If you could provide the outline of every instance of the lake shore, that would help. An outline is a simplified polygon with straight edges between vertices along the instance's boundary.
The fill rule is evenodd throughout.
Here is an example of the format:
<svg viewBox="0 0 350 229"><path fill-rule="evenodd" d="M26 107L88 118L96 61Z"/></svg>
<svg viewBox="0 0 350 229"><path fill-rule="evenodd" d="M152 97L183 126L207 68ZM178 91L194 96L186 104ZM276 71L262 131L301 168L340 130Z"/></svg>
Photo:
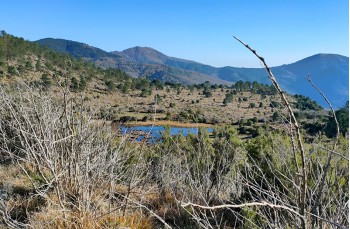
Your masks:
<svg viewBox="0 0 350 229"><path fill-rule="evenodd" d="M140 121L130 122L123 124L126 126L166 126L179 127L188 128L205 127L214 127L214 125L203 123L185 123L173 121L163 120L159 120L157 121Z"/></svg>

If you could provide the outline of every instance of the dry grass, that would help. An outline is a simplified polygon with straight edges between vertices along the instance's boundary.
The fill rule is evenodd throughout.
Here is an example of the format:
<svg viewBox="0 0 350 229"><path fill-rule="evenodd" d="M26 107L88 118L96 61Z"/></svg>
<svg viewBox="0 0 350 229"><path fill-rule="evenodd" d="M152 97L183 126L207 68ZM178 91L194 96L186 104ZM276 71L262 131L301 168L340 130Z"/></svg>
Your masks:
<svg viewBox="0 0 350 229"><path fill-rule="evenodd" d="M113 109L115 113L112 118L117 119L123 116L132 116L140 120L146 116L155 117L156 121L155 125L166 125L166 122L160 122L165 118L165 114L169 112L173 117L183 111L190 110L201 115L209 122L215 120L221 123L231 124L241 119L249 119L255 117L259 119L270 119L274 111L279 109L269 107L271 101L281 102L278 96L268 96L262 99L261 95L248 92L239 92L234 96L234 100L225 107L223 103L227 90L221 91L221 89L212 90L212 97L207 98L202 94L202 90L195 89L192 93L187 89L183 89L181 93L177 95L176 90L172 89L168 90L164 89L155 91L149 96L145 98L139 96L140 92L136 91L129 94L124 94L117 92L106 94L98 94L91 91L85 94L89 99L88 103L91 108L98 112L102 108L106 110ZM168 122L173 126L189 127L193 124L179 124L175 122ZM155 106L154 101L156 92L162 99ZM153 125L153 122L139 123L132 125ZM154 113L155 109L164 111L162 113ZM254 103L256 107L252 108L249 107L250 103ZM263 106L259 107L259 102L263 102ZM292 96L288 99L293 101ZM247 101L240 101L244 98Z"/></svg>
<svg viewBox="0 0 350 229"><path fill-rule="evenodd" d="M19 193L25 192L29 192L33 186L28 178L18 166L14 164L10 164L12 165L0 165L0 187L3 189L11 189L11 192L21 192Z"/></svg>
<svg viewBox="0 0 350 229"><path fill-rule="evenodd" d="M141 92L136 90L126 94L117 91L112 93L107 91L103 80L97 77L88 83L88 88L77 96L85 99L84 103L89 106L94 113L98 114L101 109L108 110L113 109L113 113L111 119L118 119L122 116L133 116L140 120L146 116L153 116L158 121L163 120L168 112L174 117L182 111L191 110L198 113L207 120L207 123L216 122L230 124L237 122L240 119L249 119L255 117L259 119L269 119L273 113L273 109L269 107L271 101L279 101L278 96L268 96L262 100L260 95L247 92L238 92L234 97L234 101L224 107L223 102L227 89L222 90L219 88L211 91L213 96L206 98L203 94L203 89L195 89L192 91L183 88L178 95L177 90L167 87L162 90L153 90L151 95L145 98L140 96ZM56 99L62 96L63 89L57 86L52 72L43 67L43 71L36 71L34 67L38 58L36 55L25 56L24 59L30 61L33 67L31 70L27 70L21 77L14 77L10 78L4 77L1 81L6 83L18 80L31 81L36 81L40 82L40 78L43 72L47 72L52 79L53 85L49 90ZM79 72L72 70L69 73L70 77L80 78ZM155 96L157 93L161 98L155 106ZM181 125L174 123L170 123L176 126L188 127L188 124ZM255 103L256 108L249 108L249 103ZM155 109L164 111L162 113L153 114ZM62 72L66 72L69 69L63 69L55 67ZM260 102L264 103L263 107L258 107ZM246 101L238 102L244 97ZM10 64L16 65L16 61ZM146 122L145 125L153 125ZM64 80L61 76L59 80Z"/></svg>
<svg viewBox="0 0 350 229"><path fill-rule="evenodd" d="M52 209L47 209L47 211L43 211L35 214L31 217L30 221L34 228L51 229L63 229L67 228L82 229L108 229L117 228L144 229L153 228L152 224L152 220L148 217L140 213L136 212L123 216L120 214L109 214L102 217L97 217L92 213L88 213L83 215L78 212L70 212L66 215L66 219L59 217L63 213Z"/></svg>

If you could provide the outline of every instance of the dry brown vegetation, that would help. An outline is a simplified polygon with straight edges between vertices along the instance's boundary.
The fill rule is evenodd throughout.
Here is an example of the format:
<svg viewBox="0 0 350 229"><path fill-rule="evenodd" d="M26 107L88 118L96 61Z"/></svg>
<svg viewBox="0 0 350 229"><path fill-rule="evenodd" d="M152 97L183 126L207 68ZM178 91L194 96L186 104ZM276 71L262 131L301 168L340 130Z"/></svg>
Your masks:
<svg viewBox="0 0 350 229"><path fill-rule="evenodd" d="M109 119L118 121L120 117L127 116L135 117L138 121L129 123L133 125L166 125L188 127L193 125L206 126L217 124L231 124L236 123L241 119L246 120L256 118L265 122L269 122L273 113L276 111L283 115L284 111L277 107L270 107L271 101L281 102L277 96L267 96L263 99L261 95L248 92L239 92L231 103L225 106L223 102L226 93L232 89L212 89L212 96L208 98L203 95L202 90L196 89L192 91L184 87L178 95L175 89L170 88L162 90L153 90L152 95L145 98L139 96L141 91L135 91L129 94L125 94L118 92L103 94L97 94L93 92L87 92L83 95L86 99L89 106L97 113L102 110L110 115ZM189 120L179 120L178 116L182 112L190 111L197 114L204 119L206 123ZM154 102L156 95L160 95L161 101ZM167 112L170 114L171 120L165 120ZM148 117L148 122L141 122L144 117ZM254 103L255 107L249 107L250 103ZM259 107L259 102L263 102L263 106ZM293 97L289 97L291 101L294 101Z"/></svg>
<svg viewBox="0 0 350 229"><path fill-rule="evenodd" d="M293 143L288 135L282 132L272 133L263 129L258 136L247 141L242 141L233 127L219 128L210 141L207 134L201 133L197 136L171 138L164 136L162 143L151 146L128 143L125 138L118 138L107 122L96 122L89 106L84 103L84 99L69 92L62 99L52 98L51 94L24 87L17 90L4 87L1 94L2 105L1 109L0 148L3 160L0 171L2 200L0 208L4 225L11 227L44 228L160 228L167 227L190 228L257 228L264 225L270 228L277 227L301 227L300 214L298 210L295 174L298 170L295 160L300 161L300 157L295 157ZM340 137L337 151L332 158L330 170L325 174L322 169L327 160L327 152L323 148L330 149L333 142L323 143L323 136L305 145L309 166L307 194L310 201L306 203L307 215L307 225L321 227L325 225L336 228L349 224L345 217L348 211L344 208L347 198L348 139ZM320 179L324 174L327 180L322 201L326 211L312 213L313 201L317 197L313 194L319 189ZM323 220L318 221L313 214Z"/></svg>

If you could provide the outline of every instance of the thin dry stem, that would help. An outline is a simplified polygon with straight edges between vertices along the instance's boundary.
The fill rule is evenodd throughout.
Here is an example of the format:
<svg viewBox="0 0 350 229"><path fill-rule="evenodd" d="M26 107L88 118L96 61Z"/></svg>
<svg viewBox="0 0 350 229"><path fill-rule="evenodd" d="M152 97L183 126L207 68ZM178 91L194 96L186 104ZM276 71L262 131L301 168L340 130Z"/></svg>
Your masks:
<svg viewBox="0 0 350 229"><path fill-rule="evenodd" d="M289 113L291 118L291 121L296 131L296 136L298 141L298 145L301 158L301 170L302 168L301 175L301 188L299 204L300 206L300 213L302 221L302 228L306 228L306 213L305 215L306 207L306 199L307 181L306 160L305 156L305 152L300 131L300 128L292 109L289 103L279 85L270 68L265 61L264 58L257 54L257 52L248 45L235 36L233 37L238 41L254 54L263 64L264 65L270 79L272 83L277 90Z"/></svg>

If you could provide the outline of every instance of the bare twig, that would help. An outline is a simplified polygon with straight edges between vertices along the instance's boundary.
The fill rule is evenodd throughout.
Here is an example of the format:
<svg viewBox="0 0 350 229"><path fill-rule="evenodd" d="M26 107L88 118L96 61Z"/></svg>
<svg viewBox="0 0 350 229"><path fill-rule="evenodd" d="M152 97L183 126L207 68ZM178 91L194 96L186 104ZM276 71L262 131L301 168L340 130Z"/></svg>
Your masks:
<svg viewBox="0 0 350 229"><path fill-rule="evenodd" d="M330 108L332 112L333 117L336 124L336 137L334 139L333 151L335 151L336 147L339 137L340 130L338 121L334 110L333 107L330 102L322 91L315 85L311 79L311 77L309 73L308 76L308 80L315 89L317 90L327 103Z"/></svg>
<svg viewBox="0 0 350 229"><path fill-rule="evenodd" d="M333 153L336 149L337 144L339 137L340 130L339 128L339 124L334 110L331 104L323 92L315 85L311 79L311 77L309 73L308 76L308 80L311 84L320 94L322 96L329 106L332 112L333 118L335 122L336 126L336 135L334 139L333 150L329 152L328 150L329 154L326 165L324 166L323 173L320 184L319 184L314 205L312 209L313 214L315 214L317 210L315 209L320 208L319 212L322 212L322 207L321 202L323 191L325 187L324 186L329 168L330 168L333 155Z"/></svg>
<svg viewBox="0 0 350 229"><path fill-rule="evenodd" d="M277 208L284 209L294 214L299 217L303 217L297 211L284 205L278 205L269 203L265 201L261 201L263 202L255 202L239 204L235 205L231 204L218 205L214 206L205 206L192 203L189 203L181 204L182 207L186 207L190 206L197 207L204 209L210 209L210 210L226 208L239 208L257 206L268 206L272 208Z"/></svg>
<svg viewBox="0 0 350 229"><path fill-rule="evenodd" d="M327 149L327 148L322 146L316 145L316 147L318 147L329 152L342 158L348 161L349 161L349 158L348 158L340 153L337 152L333 150Z"/></svg>
<svg viewBox="0 0 350 229"><path fill-rule="evenodd" d="M301 184L300 198L299 202L300 208L300 213L302 221L302 228L306 228L306 199L307 181L306 160L305 155L305 151L303 146L302 139L300 132L300 128L295 116L291 107L273 74L270 68L265 61L264 58L257 54L257 52L248 45L235 36L233 37L238 41L254 54L263 64L264 65L270 79L272 83L277 90L281 98L288 110L291 118L291 121L296 131L296 136L298 141L298 145L301 158L301 179L302 177Z"/></svg>

